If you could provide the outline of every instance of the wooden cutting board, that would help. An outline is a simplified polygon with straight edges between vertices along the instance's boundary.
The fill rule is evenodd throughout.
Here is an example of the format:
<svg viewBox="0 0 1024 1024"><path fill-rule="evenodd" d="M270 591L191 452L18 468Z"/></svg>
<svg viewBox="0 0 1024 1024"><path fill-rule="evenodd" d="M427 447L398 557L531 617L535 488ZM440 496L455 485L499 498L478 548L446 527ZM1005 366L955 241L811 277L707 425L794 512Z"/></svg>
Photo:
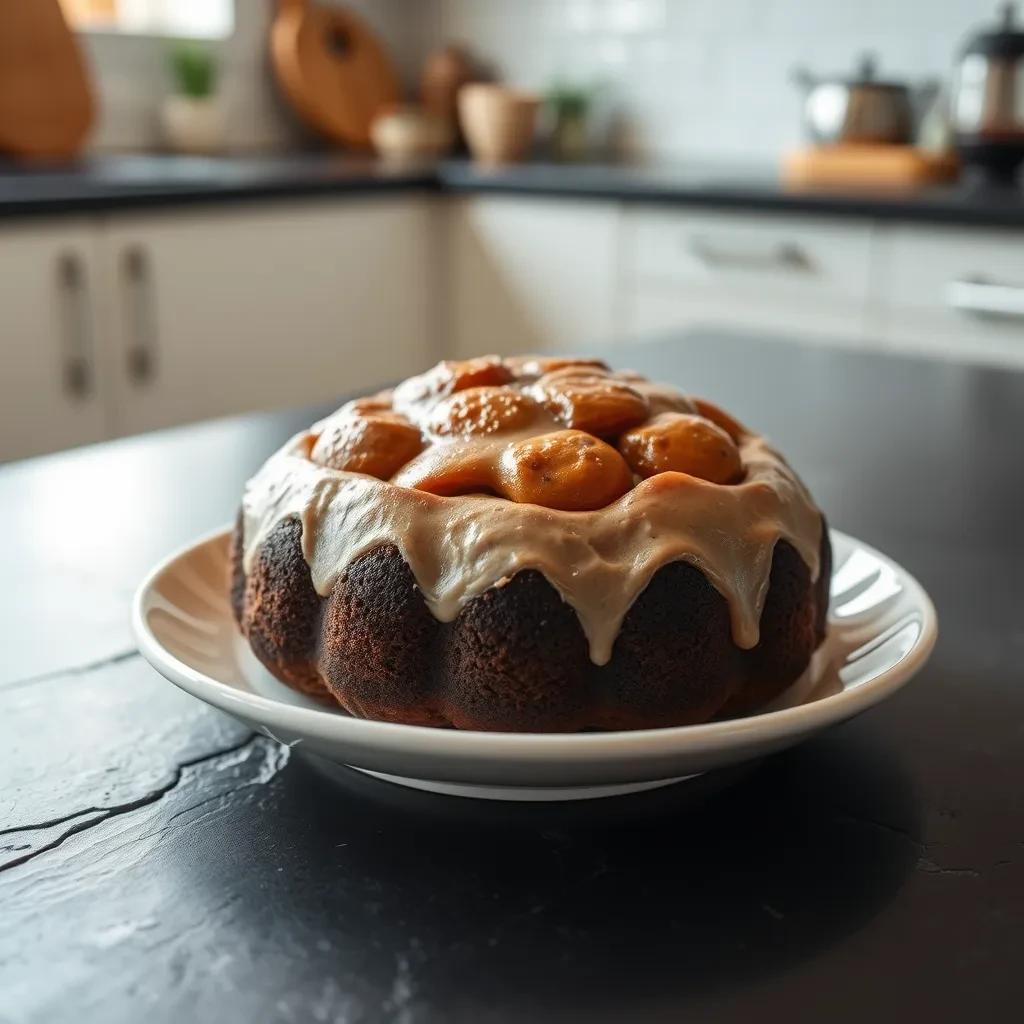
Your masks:
<svg viewBox="0 0 1024 1024"><path fill-rule="evenodd" d="M959 173L959 163L955 154L935 153L907 145L862 145L846 144L802 149L788 154L783 160L783 179L788 184L798 186L856 186L899 187L923 185L951 180Z"/></svg>
<svg viewBox="0 0 1024 1024"><path fill-rule="evenodd" d="M41 159L67 159L83 145L93 121L94 105L89 76L76 39L66 23L58 0L0 0L0 150L19 157Z"/></svg>
<svg viewBox="0 0 1024 1024"><path fill-rule="evenodd" d="M400 98L399 78L386 51L372 30L348 9L318 5L308 0L278 0L278 12L271 29L271 55L276 77L286 97L302 120L314 130L337 142L361 148L371 146L370 127L375 117Z"/></svg>

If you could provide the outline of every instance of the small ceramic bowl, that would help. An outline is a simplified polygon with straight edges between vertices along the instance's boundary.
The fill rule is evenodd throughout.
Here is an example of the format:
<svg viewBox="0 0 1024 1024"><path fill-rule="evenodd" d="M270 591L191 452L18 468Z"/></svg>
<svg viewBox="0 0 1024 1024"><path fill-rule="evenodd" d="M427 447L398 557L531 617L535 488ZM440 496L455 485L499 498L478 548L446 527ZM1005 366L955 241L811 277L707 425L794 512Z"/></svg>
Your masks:
<svg viewBox="0 0 1024 1024"><path fill-rule="evenodd" d="M450 127L441 120L416 107L410 106L399 106L388 110L376 117L371 126L370 134L375 150L383 159L391 161L404 161L434 158L439 156L449 149L453 141Z"/></svg>

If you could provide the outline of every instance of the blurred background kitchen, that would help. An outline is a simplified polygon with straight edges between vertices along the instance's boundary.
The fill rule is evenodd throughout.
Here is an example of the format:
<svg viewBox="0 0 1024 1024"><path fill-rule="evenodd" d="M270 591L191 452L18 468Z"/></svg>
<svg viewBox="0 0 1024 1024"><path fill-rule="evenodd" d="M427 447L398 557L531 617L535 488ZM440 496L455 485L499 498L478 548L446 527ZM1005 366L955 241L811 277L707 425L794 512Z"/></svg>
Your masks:
<svg viewBox="0 0 1024 1024"><path fill-rule="evenodd" d="M1017 170L1024 155L1024 35L1011 8L969 0L508 0L0 0L0 461L220 415L324 401L406 376L441 357L528 350L587 349L611 339L645 339L712 329L924 354L930 357L1024 367L1024 207Z"/></svg>

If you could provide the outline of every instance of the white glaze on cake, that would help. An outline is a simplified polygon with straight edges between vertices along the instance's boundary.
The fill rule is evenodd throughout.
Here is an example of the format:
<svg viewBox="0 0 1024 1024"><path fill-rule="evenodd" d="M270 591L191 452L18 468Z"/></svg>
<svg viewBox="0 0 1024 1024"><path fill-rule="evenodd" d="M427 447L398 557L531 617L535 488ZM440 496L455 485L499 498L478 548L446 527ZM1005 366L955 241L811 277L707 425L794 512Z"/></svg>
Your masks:
<svg viewBox="0 0 1024 1024"><path fill-rule="evenodd" d="M248 573L260 543L281 520L292 516L301 521L303 550L316 592L326 597L350 563L381 545L394 545L406 560L433 615L441 621L452 621L470 600L528 568L541 572L578 615L594 664L607 664L626 612L659 568L673 561L686 561L697 567L728 602L734 641L742 648L756 647L775 543L781 538L789 541L818 578L822 515L787 462L760 437L747 434L738 442L746 476L740 485L715 485L681 473L663 473L645 480L609 506L592 512L564 512L483 495L442 497L354 473L331 470L310 462L308 455L316 435L312 430L293 437L248 483L243 500L244 567Z"/></svg>

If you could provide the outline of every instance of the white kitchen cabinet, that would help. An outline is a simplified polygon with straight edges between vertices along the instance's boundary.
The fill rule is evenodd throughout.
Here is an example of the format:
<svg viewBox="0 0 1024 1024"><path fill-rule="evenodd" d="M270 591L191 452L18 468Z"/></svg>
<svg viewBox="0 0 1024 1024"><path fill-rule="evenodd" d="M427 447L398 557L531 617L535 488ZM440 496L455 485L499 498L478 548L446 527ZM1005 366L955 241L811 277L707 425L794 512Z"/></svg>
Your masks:
<svg viewBox="0 0 1024 1024"><path fill-rule="evenodd" d="M421 196L366 196L0 224L0 462L106 437L236 412L326 401L406 376L444 356L591 348L605 341L711 326L924 351L960 358L1024 365L1024 250L1018 232L873 223L785 214L746 214L585 201L488 196L434 201Z"/></svg>
<svg viewBox="0 0 1024 1024"><path fill-rule="evenodd" d="M628 335L651 336L660 331L700 327L751 328L759 332L861 341L864 337L870 276L871 225L797 216L725 213L647 207L628 211L624 217L622 271L624 328Z"/></svg>
<svg viewBox="0 0 1024 1024"><path fill-rule="evenodd" d="M106 423L104 384L96 363L100 335L97 318L96 237L86 221L0 225L0 461L31 455L96 440L105 435Z"/></svg>
<svg viewBox="0 0 1024 1024"><path fill-rule="evenodd" d="M888 346L975 360L1024 365L1024 246L1019 232L904 225L879 227L877 251L877 292L868 329Z"/></svg>
<svg viewBox="0 0 1024 1024"><path fill-rule="evenodd" d="M491 352L502 354L560 349L583 349L616 338L617 243L620 214L617 204L495 197L455 200L449 210L449 350L459 358Z"/></svg>
<svg viewBox="0 0 1024 1024"><path fill-rule="evenodd" d="M312 403L378 386L436 361L436 269L432 205L420 197L396 199L282 204L270 207L171 212L111 220L102 232L105 290L110 300L108 357L116 432L128 433L234 412Z"/></svg>

